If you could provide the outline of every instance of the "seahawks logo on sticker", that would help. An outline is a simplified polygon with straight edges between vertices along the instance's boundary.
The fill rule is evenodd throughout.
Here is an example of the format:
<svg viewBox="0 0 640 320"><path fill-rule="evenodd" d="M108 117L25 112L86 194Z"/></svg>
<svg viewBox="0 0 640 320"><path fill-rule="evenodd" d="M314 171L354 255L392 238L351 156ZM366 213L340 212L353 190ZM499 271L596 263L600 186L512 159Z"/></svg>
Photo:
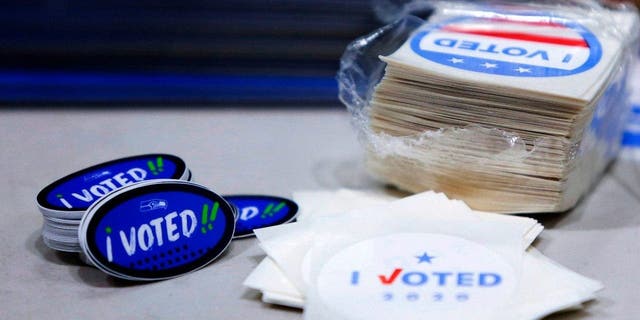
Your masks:
<svg viewBox="0 0 640 320"><path fill-rule="evenodd" d="M40 208L45 211L60 211L64 212L83 211L98 200L111 192L144 180L157 179L187 179L190 175L184 161L178 157L166 154L148 154L114 160L90 167L64 177L52 183L43 189L37 196L37 201Z"/></svg>
<svg viewBox="0 0 640 320"><path fill-rule="evenodd" d="M93 205L81 222L79 230L80 244L85 255L100 269L107 273L120 278L135 280L157 280L170 278L199 269L216 259L227 247L233 237L235 226L235 219L232 207L222 197L202 186L189 182L174 180L159 180L145 182L119 190L105 197Z"/></svg>
<svg viewBox="0 0 640 320"><path fill-rule="evenodd" d="M507 15L503 18L464 17L452 19L416 33L411 39L411 50L426 59L436 63L464 70L498 75L522 77L552 77L572 75L586 71L597 65L602 56L602 47L596 36L586 28L577 23L564 19L536 20L534 16L520 15Z"/></svg>
<svg viewBox="0 0 640 320"><path fill-rule="evenodd" d="M297 204L288 199L273 196L255 195L231 195L223 197L234 206L238 208L238 216L234 238L238 238L247 237L253 235L253 230L255 229L287 223L294 221L297 215L298 209Z"/></svg>

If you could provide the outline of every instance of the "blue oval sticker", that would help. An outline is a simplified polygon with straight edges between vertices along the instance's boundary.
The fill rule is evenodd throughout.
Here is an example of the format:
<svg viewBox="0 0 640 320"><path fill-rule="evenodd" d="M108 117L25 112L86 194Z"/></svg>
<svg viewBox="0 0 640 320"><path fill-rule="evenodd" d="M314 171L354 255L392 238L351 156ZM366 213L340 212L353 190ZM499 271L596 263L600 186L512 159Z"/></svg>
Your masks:
<svg viewBox="0 0 640 320"><path fill-rule="evenodd" d="M260 228L287 223L295 220L298 210L297 204L288 199L273 196L255 195L231 195L223 197L238 209L238 216L234 238L239 238L253 235L253 230Z"/></svg>
<svg viewBox="0 0 640 320"><path fill-rule="evenodd" d="M109 193L137 182L153 179L181 179L186 177L187 173L185 162L177 156L166 154L147 154L114 160L96 165L66 176L52 183L43 189L37 196L37 202L41 210L66 212L75 211L84 211L92 204Z"/></svg>
<svg viewBox="0 0 640 320"><path fill-rule="evenodd" d="M225 250L232 239L235 227L233 209L222 197L202 186L189 182L174 180L159 180L145 182L124 188L107 196L93 205L81 222L79 232L80 244L84 253L102 270L120 278L136 280L158 280L170 278L199 269L214 260Z"/></svg>

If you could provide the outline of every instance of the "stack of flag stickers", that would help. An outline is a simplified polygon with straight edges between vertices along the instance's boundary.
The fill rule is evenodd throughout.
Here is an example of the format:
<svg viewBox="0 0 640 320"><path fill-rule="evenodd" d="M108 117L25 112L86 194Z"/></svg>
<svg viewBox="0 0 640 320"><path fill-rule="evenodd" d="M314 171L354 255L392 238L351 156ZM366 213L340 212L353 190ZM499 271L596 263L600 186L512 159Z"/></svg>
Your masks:
<svg viewBox="0 0 640 320"><path fill-rule="evenodd" d="M170 179L191 180L191 173L183 160L176 156L167 154L147 154L114 160L89 167L66 176L48 185L37 196L37 205L44 218L44 225L42 231L43 239L46 245L55 250L73 252L79 252L78 227L88 208L98 200L112 192L127 186L143 181L157 179ZM143 207L150 210L154 208L166 206L160 201L150 201Z"/></svg>
<svg viewBox="0 0 640 320"><path fill-rule="evenodd" d="M260 244L268 255L244 282L246 286L262 291L265 302L303 308L305 319L497 319L537 319L558 311L581 307L583 302L593 299L602 286L599 282L586 278L556 264L530 246L542 230L542 226L532 219L472 211L461 201L450 200L442 194L428 192L393 201L389 197L346 191L295 194L294 199L302 207L299 222L255 230ZM368 207L352 209L355 202L360 204L371 203ZM327 205L321 200L331 200Z"/></svg>
<svg viewBox="0 0 640 320"><path fill-rule="evenodd" d="M437 190L464 201L475 209L496 212L544 212L565 210L573 206L617 152L627 110L627 71L636 51L638 20L636 11L589 7L517 5L496 7L480 4L452 4L441 2L428 22L420 27L394 53L380 58L387 64L384 76L376 87L366 113L366 131L371 135L369 167L379 177L408 191Z"/></svg>

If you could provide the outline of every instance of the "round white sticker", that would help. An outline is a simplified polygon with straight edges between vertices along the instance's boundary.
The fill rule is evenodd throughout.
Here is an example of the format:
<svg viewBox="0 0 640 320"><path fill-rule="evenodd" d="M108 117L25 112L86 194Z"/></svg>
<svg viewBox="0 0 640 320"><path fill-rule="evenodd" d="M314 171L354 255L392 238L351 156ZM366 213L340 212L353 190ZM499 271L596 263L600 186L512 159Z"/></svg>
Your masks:
<svg viewBox="0 0 640 320"><path fill-rule="evenodd" d="M323 303L334 312L347 319L480 319L496 311L508 301L517 284L517 279L514 269L500 256L483 245L457 237L438 234L420 233L398 233L362 241L344 249L331 258L322 268L317 279L318 294Z"/></svg>

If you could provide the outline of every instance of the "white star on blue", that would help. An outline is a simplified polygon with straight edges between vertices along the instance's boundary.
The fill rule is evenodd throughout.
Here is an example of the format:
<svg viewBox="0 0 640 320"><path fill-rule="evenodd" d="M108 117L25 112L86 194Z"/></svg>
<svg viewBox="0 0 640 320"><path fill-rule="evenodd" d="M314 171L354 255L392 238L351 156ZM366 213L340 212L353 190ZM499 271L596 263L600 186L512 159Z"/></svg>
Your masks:
<svg viewBox="0 0 640 320"><path fill-rule="evenodd" d="M531 69L529 68L517 67L519 68L513 70L516 71L520 73L531 73Z"/></svg>
<svg viewBox="0 0 640 320"><path fill-rule="evenodd" d="M480 65L486 68L486 69L497 68L497 64L493 63L486 62L482 64Z"/></svg>
<svg viewBox="0 0 640 320"><path fill-rule="evenodd" d="M452 58L447 61L449 61L454 64L463 63L464 63L464 59L463 59L452 57Z"/></svg>
<svg viewBox="0 0 640 320"><path fill-rule="evenodd" d="M419 256L414 256L418 259L418 263L426 262L427 263L431 264L433 258L434 260L435 256L430 256L426 253L428 252L424 252L423 254Z"/></svg>

